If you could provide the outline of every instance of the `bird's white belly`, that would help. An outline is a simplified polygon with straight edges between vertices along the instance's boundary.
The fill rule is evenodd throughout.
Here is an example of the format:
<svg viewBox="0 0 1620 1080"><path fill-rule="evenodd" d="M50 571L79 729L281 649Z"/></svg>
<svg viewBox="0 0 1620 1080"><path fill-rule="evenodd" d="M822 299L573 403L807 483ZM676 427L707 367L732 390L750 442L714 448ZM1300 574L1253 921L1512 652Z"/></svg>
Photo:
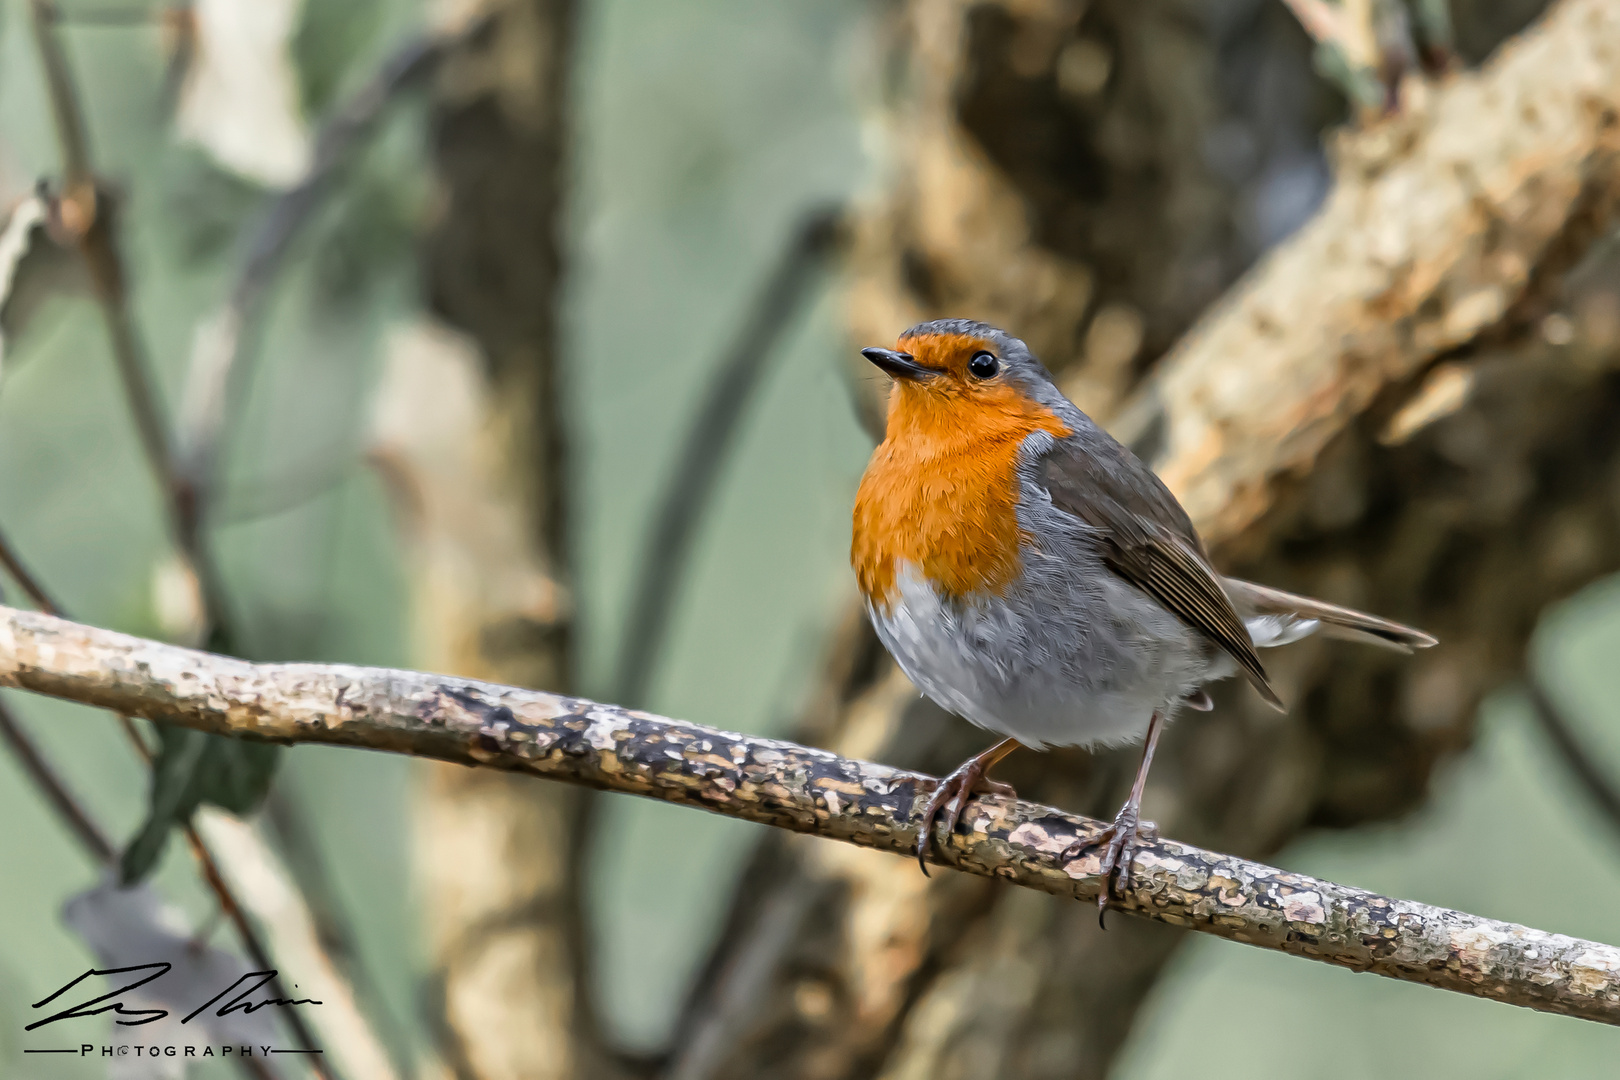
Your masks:
<svg viewBox="0 0 1620 1080"><path fill-rule="evenodd" d="M889 604L867 606L878 635L910 680L937 704L986 729L1010 736L1031 747L1113 745L1142 739L1154 710L1172 712L1185 696L1206 681L1228 673L1176 617L1097 563L1087 574L1032 551L1019 581L1002 595L963 602L944 599L912 566L902 566Z"/></svg>

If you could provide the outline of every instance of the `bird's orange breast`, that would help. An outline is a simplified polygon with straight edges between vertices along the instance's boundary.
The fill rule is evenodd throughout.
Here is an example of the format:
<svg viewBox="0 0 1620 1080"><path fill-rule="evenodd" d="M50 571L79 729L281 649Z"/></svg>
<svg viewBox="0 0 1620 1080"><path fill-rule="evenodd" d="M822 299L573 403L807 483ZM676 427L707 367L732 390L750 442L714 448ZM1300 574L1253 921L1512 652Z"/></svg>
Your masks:
<svg viewBox="0 0 1620 1080"><path fill-rule="evenodd" d="M854 509L852 562L860 589L870 602L885 609L892 603L901 564L912 564L942 596L955 599L1004 590L1020 573L1022 535L1017 518L1019 487L1016 462L1025 438L1040 430L1061 438L1070 431L1056 415L1006 384L976 388L969 397L944 385L897 383L891 395L886 439L874 452L861 482Z"/></svg>

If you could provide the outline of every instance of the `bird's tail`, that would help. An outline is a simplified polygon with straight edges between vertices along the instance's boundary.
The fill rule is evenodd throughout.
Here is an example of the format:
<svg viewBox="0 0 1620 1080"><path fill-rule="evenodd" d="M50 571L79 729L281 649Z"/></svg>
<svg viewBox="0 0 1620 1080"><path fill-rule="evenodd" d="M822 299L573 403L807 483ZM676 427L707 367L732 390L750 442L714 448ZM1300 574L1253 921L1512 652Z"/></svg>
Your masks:
<svg viewBox="0 0 1620 1080"><path fill-rule="evenodd" d="M1377 645L1407 653L1435 645L1438 639L1419 630L1369 614L1234 578L1223 578L1222 583L1238 614L1243 618L1255 646L1268 647L1286 644L1318 632L1331 637Z"/></svg>

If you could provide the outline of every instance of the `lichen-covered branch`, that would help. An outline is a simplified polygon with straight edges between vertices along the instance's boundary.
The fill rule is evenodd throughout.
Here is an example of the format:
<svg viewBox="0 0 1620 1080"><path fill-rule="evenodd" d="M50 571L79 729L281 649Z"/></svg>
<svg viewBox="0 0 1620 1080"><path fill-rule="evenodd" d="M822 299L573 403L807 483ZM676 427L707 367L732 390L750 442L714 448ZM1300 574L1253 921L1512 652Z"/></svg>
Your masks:
<svg viewBox="0 0 1620 1080"><path fill-rule="evenodd" d="M0 608L0 683L220 733L281 742L320 742L370 748L523 773L700 807L717 813L898 854L910 852L915 836L914 805L927 788L926 777L793 744L731 733L576 698L415 672L307 664L259 665L110 632L35 613ZM1165 840L1146 845L1137 856L1135 883L1119 907L1159 921L1374 973L1620 1026L1620 949L1359 890ZM1096 836L1104 823L1021 801L990 797L971 804L963 831L945 839L941 864L1039 890L1091 900L1102 885L1094 852L1065 862L1058 855L1076 839Z"/></svg>

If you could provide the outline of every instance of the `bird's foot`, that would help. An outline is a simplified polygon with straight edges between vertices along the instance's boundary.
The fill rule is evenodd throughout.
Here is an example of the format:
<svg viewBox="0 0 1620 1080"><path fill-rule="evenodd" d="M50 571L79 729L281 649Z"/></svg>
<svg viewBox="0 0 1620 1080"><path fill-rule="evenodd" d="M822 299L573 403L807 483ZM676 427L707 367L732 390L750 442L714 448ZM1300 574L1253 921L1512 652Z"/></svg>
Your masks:
<svg viewBox="0 0 1620 1080"><path fill-rule="evenodd" d="M994 794L1016 799L1016 792L1011 785L990 779L983 774L993 762L986 762L982 755L970 759L942 780L934 781L934 792L922 811L916 847L916 856L925 876L930 876L926 859L935 821L943 815L947 837L955 831L966 803L975 794Z"/></svg>
<svg viewBox="0 0 1620 1080"><path fill-rule="evenodd" d="M1117 815L1113 823L1094 839L1077 841L1064 851L1061 857L1064 861L1076 858L1091 846L1104 845L1099 871L1103 881L1098 894L1099 924L1106 928L1104 920L1110 899L1122 894L1130 888L1132 863L1137 843L1157 841L1158 831L1156 823L1140 820L1140 805L1134 799L1126 802Z"/></svg>

